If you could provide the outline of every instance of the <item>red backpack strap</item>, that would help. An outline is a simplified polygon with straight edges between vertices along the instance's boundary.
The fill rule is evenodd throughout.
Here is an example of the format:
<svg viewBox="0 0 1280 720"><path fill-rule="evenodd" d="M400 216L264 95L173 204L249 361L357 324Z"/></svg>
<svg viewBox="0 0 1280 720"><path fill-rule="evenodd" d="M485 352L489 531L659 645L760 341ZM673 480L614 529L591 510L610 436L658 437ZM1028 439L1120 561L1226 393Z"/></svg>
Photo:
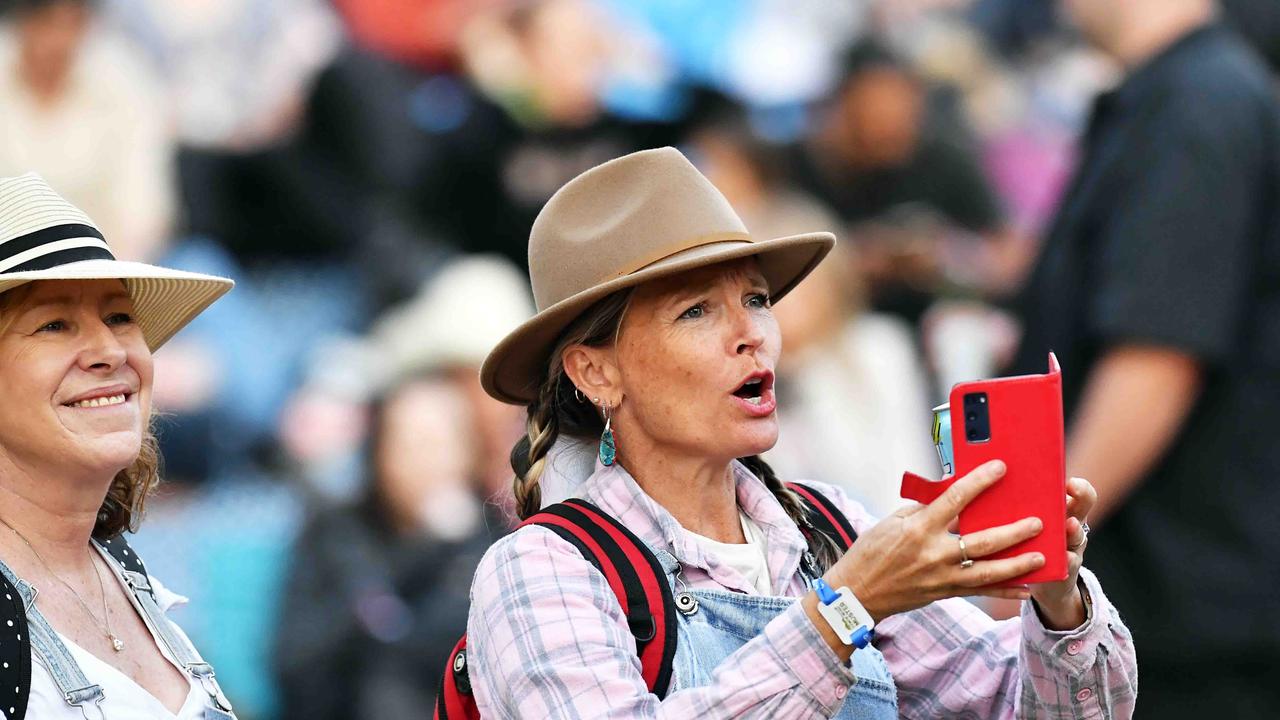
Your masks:
<svg viewBox="0 0 1280 720"><path fill-rule="evenodd" d="M614 518L590 503L579 499L572 499L546 508L523 523L546 527L576 547L604 576L617 599L635 639L644 679L649 690L661 699L669 688L676 645L676 612L671 589L661 564L644 542Z"/></svg>
<svg viewBox="0 0 1280 720"><path fill-rule="evenodd" d="M479 714L472 692L468 671L466 650L467 638L465 633L450 654L447 666L437 689L437 696L434 720L478 720Z"/></svg>
<svg viewBox="0 0 1280 720"><path fill-rule="evenodd" d="M798 495L805 504L812 530L813 529L830 536L842 550L847 552L857 538L857 533L843 512L839 510L831 500L813 487L795 482L790 482L785 485ZM807 532L807 528L801 528Z"/></svg>
<svg viewBox="0 0 1280 720"><path fill-rule="evenodd" d="M630 631L635 639L643 677L649 690L660 698L664 698L670 686L676 643L677 623L672 592L661 564L644 542L610 515L585 500L571 499L546 508L522 522L520 526L535 525L547 528L577 548L584 558L602 573L626 617ZM479 717L471 690L465 635L451 654L438 693L435 720L468 720Z"/></svg>

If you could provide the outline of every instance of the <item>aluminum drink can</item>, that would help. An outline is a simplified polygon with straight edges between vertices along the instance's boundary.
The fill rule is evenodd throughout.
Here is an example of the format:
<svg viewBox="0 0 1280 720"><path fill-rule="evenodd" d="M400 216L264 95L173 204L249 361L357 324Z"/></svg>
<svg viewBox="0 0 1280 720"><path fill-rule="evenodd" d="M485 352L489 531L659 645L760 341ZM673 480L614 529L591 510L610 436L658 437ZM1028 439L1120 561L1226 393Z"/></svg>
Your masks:
<svg viewBox="0 0 1280 720"><path fill-rule="evenodd" d="M940 461L944 478L949 477L954 473L953 447L950 408L949 403L945 403L937 407L933 408L932 439Z"/></svg>

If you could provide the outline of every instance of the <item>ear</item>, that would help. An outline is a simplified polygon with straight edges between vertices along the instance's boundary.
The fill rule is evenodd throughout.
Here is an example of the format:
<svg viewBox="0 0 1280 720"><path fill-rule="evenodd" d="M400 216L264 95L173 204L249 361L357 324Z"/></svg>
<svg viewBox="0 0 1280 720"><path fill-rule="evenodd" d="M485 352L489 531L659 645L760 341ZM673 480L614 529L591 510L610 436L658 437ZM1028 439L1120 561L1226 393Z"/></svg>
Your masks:
<svg viewBox="0 0 1280 720"><path fill-rule="evenodd" d="M605 402L616 408L621 402L624 392L620 382L621 377L614 359L613 347L601 348L578 344L570 346L563 351L562 360L566 375L587 401L597 405Z"/></svg>

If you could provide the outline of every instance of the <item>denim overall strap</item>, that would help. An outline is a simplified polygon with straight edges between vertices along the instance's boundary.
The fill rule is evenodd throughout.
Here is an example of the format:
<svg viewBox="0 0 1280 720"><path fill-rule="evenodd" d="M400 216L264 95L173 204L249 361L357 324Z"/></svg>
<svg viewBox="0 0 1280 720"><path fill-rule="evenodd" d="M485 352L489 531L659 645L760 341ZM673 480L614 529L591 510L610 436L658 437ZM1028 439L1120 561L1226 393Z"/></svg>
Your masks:
<svg viewBox="0 0 1280 720"><path fill-rule="evenodd" d="M100 686L92 683L85 677L79 665L35 604L37 591L30 583L16 576L7 565L0 561L0 571L11 584L16 587L26 607L26 617L31 648L47 670L68 704L79 709L86 720L106 720L100 705L105 696Z"/></svg>
<svg viewBox="0 0 1280 720"><path fill-rule="evenodd" d="M120 564L113 555L95 541L95 545L103 557L124 579L135 607L153 636L163 645L181 668L198 682L209 697L209 707L205 714L206 720L235 719L231 705L216 680L213 667L203 660L192 644L176 631L157 603L147 575L127 569Z"/></svg>
<svg viewBox="0 0 1280 720"><path fill-rule="evenodd" d="M678 641L673 677L673 690L702 686L712 682L714 669L732 653L761 634L768 623L797 602L799 598L751 595L723 590L688 589L679 578L680 562L666 550L650 547L669 574L678 610ZM848 688L843 705L833 717L839 720L896 720L898 716L896 687L884 657L871 645L854 652L851 662L856 681Z"/></svg>

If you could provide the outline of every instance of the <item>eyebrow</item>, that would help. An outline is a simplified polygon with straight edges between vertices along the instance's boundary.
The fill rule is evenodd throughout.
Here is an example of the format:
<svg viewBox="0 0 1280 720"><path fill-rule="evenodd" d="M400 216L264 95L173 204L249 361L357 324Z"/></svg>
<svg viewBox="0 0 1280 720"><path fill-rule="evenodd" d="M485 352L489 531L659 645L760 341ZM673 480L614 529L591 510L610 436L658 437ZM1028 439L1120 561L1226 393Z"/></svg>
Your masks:
<svg viewBox="0 0 1280 720"><path fill-rule="evenodd" d="M695 285L686 285L671 294L666 304L675 305L686 301L705 292L717 283L723 275L712 276L706 282ZM748 283L762 287L767 292L771 291L765 277L760 272L736 271L729 274L745 279Z"/></svg>
<svg viewBox="0 0 1280 720"><path fill-rule="evenodd" d="M78 301L70 296L55 296L31 303L24 310L30 310L47 307L56 306L70 306L76 304ZM113 302L119 300L128 300L132 298L127 292L119 291L103 296L102 302Z"/></svg>

